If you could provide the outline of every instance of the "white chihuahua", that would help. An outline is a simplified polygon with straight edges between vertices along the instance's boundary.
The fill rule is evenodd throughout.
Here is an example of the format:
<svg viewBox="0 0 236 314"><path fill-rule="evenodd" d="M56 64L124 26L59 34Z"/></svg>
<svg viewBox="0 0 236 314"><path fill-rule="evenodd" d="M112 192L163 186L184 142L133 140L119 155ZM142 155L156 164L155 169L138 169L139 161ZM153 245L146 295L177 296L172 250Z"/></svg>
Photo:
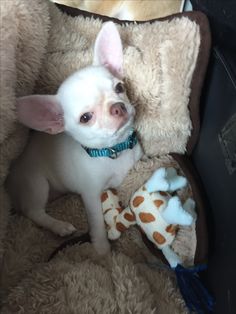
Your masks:
<svg viewBox="0 0 236 314"><path fill-rule="evenodd" d="M29 127L40 132L34 132L24 152L12 167L8 180L7 185L15 207L20 208L22 212L40 226L44 227L62 236L69 235L75 231L75 227L70 223L58 220L48 215L44 210L51 191L79 193L83 200L88 217L91 239L98 253L103 254L109 251L109 247L102 212L100 196L103 190L120 185L129 170L142 155L142 150L132 129L135 110L127 98L122 80L122 71L123 56L121 40L118 32L112 21L104 24L96 39L94 50L93 64L73 74L62 83L56 95L35 95L23 97L17 100L17 111L19 121Z"/></svg>

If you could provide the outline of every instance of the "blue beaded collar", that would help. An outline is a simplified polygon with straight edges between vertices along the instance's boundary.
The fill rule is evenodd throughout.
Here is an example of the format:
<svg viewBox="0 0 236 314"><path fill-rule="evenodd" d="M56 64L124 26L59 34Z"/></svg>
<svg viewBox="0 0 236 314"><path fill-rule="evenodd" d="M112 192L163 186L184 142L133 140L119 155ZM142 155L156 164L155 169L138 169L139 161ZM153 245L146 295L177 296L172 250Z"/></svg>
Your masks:
<svg viewBox="0 0 236 314"><path fill-rule="evenodd" d="M135 131L132 131L131 135L126 139L126 141L119 143L111 147L107 148L103 148L99 149L95 148L90 148L83 146L82 146L89 155L91 157L108 157L114 159L116 159L119 155L118 153L128 149L132 149L137 143L138 141L137 136Z"/></svg>

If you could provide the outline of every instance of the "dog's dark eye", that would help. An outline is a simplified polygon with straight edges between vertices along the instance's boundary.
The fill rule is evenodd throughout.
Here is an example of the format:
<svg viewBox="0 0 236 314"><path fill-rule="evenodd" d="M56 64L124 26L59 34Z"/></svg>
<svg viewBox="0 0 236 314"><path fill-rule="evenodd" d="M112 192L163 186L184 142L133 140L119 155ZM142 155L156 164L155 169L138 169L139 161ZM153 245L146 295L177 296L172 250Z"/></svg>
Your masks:
<svg viewBox="0 0 236 314"><path fill-rule="evenodd" d="M91 120L93 116L93 113L89 112L85 113L80 117L80 122L84 124L85 124Z"/></svg>
<svg viewBox="0 0 236 314"><path fill-rule="evenodd" d="M115 91L117 94L122 93L124 93L125 89L123 83L119 82L115 87Z"/></svg>

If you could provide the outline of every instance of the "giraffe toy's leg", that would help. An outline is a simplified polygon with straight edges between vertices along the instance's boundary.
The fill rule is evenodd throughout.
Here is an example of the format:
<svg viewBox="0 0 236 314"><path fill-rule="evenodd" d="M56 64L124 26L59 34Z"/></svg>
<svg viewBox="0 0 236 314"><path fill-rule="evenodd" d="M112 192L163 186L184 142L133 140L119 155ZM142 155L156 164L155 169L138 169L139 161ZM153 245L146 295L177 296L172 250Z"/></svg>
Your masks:
<svg viewBox="0 0 236 314"><path fill-rule="evenodd" d="M166 246L162 248L163 255L164 255L169 264L170 264L171 268L175 268L177 265L182 263L180 257L169 247L171 246Z"/></svg>
<svg viewBox="0 0 236 314"><path fill-rule="evenodd" d="M145 186L148 192L151 193L157 191L168 191L169 187L169 184L166 179L166 169L162 167L162 168L157 169L145 184Z"/></svg>
<svg viewBox="0 0 236 314"><path fill-rule="evenodd" d="M172 192L182 188L186 186L187 184L187 179L185 177L177 175L177 172L175 168L171 167L166 169L166 180L168 181L169 185L169 189L168 191Z"/></svg>
<svg viewBox="0 0 236 314"><path fill-rule="evenodd" d="M163 218L167 223L171 224L175 224L186 225L186 226L191 225L193 221L193 216L192 218L191 214L184 210L184 209L178 196L173 196L175 197L170 198L166 207L162 213L161 214Z"/></svg>
<svg viewBox="0 0 236 314"><path fill-rule="evenodd" d="M177 190L186 186L187 182L186 178L182 176L178 176L176 171L177 170L172 167L168 168L163 167L156 170L151 177L145 184L146 190L150 193L157 191L168 191L172 192Z"/></svg>
<svg viewBox="0 0 236 314"><path fill-rule="evenodd" d="M188 212L193 218L193 219L195 222L197 218L197 214L195 210L196 205L194 200L192 198L188 198L183 205L184 210Z"/></svg>

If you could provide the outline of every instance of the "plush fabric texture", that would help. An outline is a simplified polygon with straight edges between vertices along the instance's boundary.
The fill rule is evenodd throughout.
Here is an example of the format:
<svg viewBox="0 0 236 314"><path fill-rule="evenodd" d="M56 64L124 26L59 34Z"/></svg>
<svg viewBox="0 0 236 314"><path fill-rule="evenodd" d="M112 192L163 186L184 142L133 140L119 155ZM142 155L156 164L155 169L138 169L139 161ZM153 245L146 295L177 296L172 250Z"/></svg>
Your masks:
<svg viewBox="0 0 236 314"><path fill-rule="evenodd" d="M48 0L23 0L17 1L1 2L1 32L5 36L0 36L1 44L1 126L0 139L1 151L0 172L1 178L0 237L1 271L1 289L2 313L127 313L187 313L177 287L173 273L158 259L150 253L137 229L133 228L124 233L120 239L112 244L112 255L101 258L97 256L90 244L76 245L61 252L48 263L48 259L54 249L64 240L37 226L19 213L10 214L10 201L3 186L11 163L21 152L27 140L28 131L17 123L14 109L15 97L35 93L55 93L61 82L74 71L91 62L94 39L101 26L101 20L81 17L73 18L62 13L52 4L48 6ZM191 88L197 62L201 38L199 26L189 18L180 16L168 21L123 26L119 27L124 47L124 52L126 83L130 97L137 110L136 126L146 154L145 158L138 162L126 178L119 190L119 196L125 205L134 191L139 188L155 169L161 166L179 166L172 157L166 154L171 152L184 153L192 127L188 107L189 97L192 98ZM73 223L81 234L87 232L87 221L80 198L75 195L67 195L48 204L48 211L54 216ZM186 265L193 264L197 244L195 226L180 229L172 247L184 260ZM189 186L179 195L183 200L192 195L192 190Z"/></svg>
<svg viewBox="0 0 236 314"><path fill-rule="evenodd" d="M190 85L198 54L200 42L199 26L187 18L176 18L170 22L166 21L146 24L131 24L127 27L118 26L124 49L124 71L128 93L137 110L136 121L137 129L141 137L142 143L146 153L151 156L173 152L178 153L184 153L188 139L191 133L192 125L189 118L188 103L191 90ZM94 43L97 34L101 26L101 21L94 19L85 19L81 17L70 19L57 10L53 10L52 15L54 26L51 30L47 56L38 88L41 93L49 93L56 92L59 84L72 72L91 63Z"/></svg>
<svg viewBox="0 0 236 314"><path fill-rule="evenodd" d="M0 41L1 45L1 56L0 68L1 76L0 111L1 114L0 119L1 126L0 135L0 149L1 153L0 166L0 193L1 197L0 218L1 225L0 230L0 262L3 252L2 243L6 229L10 208L9 199L3 187L3 184L7 175L10 163L17 156L24 146L27 138L27 130L18 124L16 124L15 105L15 95L20 96L32 93L39 71L46 48L50 23L49 14L47 7L47 3L43 0L36 1L20 0L13 1L1 1L0 5L1 31Z"/></svg>
<svg viewBox="0 0 236 314"><path fill-rule="evenodd" d="M75 245L62 251L48 263L47 260L55 248L64 240L43 229L39 228L27 218L19 215L15 215L11 217L5 244L5 254L2 269L2 276L1 280L3 308L1 313L78 313L93 313L92 309L97 313L126 313L127 309L132 313L142 313L146 310L151 313L187 313L181 296L176 286L174 274L158 259L152 255L142 240L140 232L135 228L126 231L119 240L112 243L112 256L99 257L92 248L91 244ZM82 234L88 231L86 216L80 198L75 195L69 195L54 201L48 207L49 213L56 217L72 222ZM124 204L137 187L144 183L153 170L162 165L177 165L170 156L144 161L140 161L127 177L119 192L119 196ZM187 265L193 263L196 242L195 235L195 225L184 229L178 233L174 249L181 254ZM182 191L183 200L190 191ZM182 244L178 248L178 240ZM188 239L185 244L182 239Z"/></svg>

